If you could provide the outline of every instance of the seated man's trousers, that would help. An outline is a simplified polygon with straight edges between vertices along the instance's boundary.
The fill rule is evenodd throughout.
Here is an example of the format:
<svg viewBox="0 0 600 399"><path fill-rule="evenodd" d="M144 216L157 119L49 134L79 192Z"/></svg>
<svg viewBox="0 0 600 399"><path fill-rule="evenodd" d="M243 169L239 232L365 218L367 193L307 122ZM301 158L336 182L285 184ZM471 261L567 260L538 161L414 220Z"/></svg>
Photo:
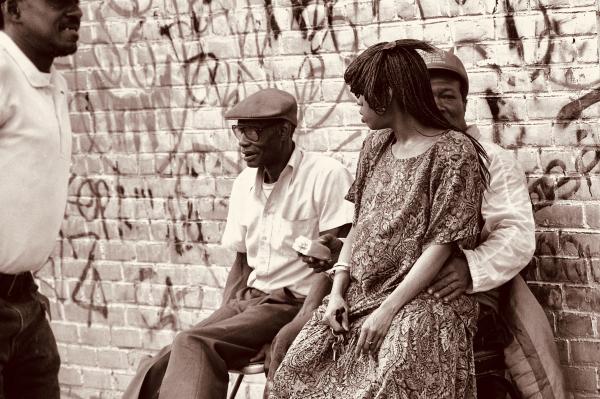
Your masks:
<svg viewBox="0 0 600 399"><path fill-rule="evenodd" d="M302 305L303 300L297 298L286 289L281 289L269 294L252 288L246 288L237 292L235 298L217 310L209 317L193 327L178 334L169 348L164 348L159 354L140 366L137 374L125 394L124 399L134 398L185 399L214 399L225 398L229 379L228 370L245 366L259 351L265 343L270 343L280 329L294 318Z"/></svg>

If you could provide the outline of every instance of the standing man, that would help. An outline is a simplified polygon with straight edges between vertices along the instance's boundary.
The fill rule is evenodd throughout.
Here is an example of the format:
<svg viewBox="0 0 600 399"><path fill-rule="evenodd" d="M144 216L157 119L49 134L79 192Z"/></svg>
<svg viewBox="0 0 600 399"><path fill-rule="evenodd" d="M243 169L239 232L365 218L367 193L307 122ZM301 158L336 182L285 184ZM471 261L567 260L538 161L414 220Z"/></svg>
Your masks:
<svg viewBox="0 0 600 399"><path fill-rule="evenodd" d="M277 333L282 327L295 317L317 276L298 256L291 245L298 236L317 238L320 234L346 235L352 221L353 205L343 199L352 182L351 174L336 160L304 152L296 146L292 137L297 124L297 102L289 93L275 89L264 89L244 99L225 114L225 118L238 121L232 128L248 168L242 171L233 184L223 244L236 252L234 271L228 278L224 304L205 320L176 336L172 345L142 364L123 398L198 399L216 399L225 397L228 384L228 370L246 365ZM248 274L237 274L243 268Z"/></svg>
<svg viewBox="0 0 600 399"><path fill-rule="evenodd" d="M0 0L0 111L0 373L0 398L58 399L60 395L58 376L60 361L55 340L44 311L49 301L38 292L32 276L45 263L54 247L65 210L71 151L71 130L67 102L67 87L65 81L52 65L54 58L71 54L77 50L78 31L82 14L77 0Z"/></svg>

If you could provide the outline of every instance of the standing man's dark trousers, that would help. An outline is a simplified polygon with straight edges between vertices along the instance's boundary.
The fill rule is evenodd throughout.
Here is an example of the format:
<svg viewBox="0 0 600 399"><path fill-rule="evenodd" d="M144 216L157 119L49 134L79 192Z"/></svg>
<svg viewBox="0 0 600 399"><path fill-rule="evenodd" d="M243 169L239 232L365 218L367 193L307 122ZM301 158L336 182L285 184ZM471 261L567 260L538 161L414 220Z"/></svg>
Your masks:
<svg viewBox="0 0 600 399"><path fill-rule="evenodd" d="M124 399L138 398L143 399L216 399L225 398L229 379L228 370L245 366L266 343L270 343L280 329L295 317L304 301L295 297L287 290L281 289L269 294L248 287L237 292L236 297L217 310L209 317L190 329L177 334L171 347L163 349L159 354L140 366L137 374L124 395Z"/></svg>
<svg viewBox="0 0 600 399"><path fill-rule="evenodd" d="M45 315L47 300L43 295L39 294L31 273L27 272L16 275L0 274L0 399L60 399L60 389L58 381L58 373L60 365L60 360L54 336Z"/></svg>

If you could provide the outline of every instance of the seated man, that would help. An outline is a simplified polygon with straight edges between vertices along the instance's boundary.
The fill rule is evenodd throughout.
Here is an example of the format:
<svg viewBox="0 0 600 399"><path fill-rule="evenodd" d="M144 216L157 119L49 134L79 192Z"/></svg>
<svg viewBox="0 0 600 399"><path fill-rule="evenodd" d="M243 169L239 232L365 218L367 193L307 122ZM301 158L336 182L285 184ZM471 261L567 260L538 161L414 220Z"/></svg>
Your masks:
<svg viewBox="0 0 600 399"><path fill-rule="evenodd" d="M343 199L352 182L351 174L338 162L326 157L306 153L296 146L292 138L297 122L297 103L290 94L276 89L264 89L246 98L226 113L225 118L239 120L233 129L248 167L236 179L233 185L223 243L236 251L236 271L246 267L248 278L244 281L235 273L228 277L226 296L228 300L208 318L176 336L172 345L141 366L125 394L125 398L143 398L212 399L225 397L228 384L228 369L241 367L247 364L265 344L270 342L281 328L296 316L317 274L300 259L292 248L293 240L300 235L315 238L322 234L338 235L347 233L353 216L353 206ZM242 287L236 291L232 288L237 285Z"/></svg>
<svg viewBox="0 0 600 399"><path fill-rule="evenodd" d="M529 262L535 249L535 225L524 173L512 155L494 143L481 141L489 157L490 183L483 200L481 209L484 222L480 245L473 250L464 251L464 256L450 258L429 289L430 293L449 301L466 292L477 293L480 304L480 327L474 343L476 349L483 344L503 346L509 343L510 334L499 320L499 294L497 288L516 276ZM429 69L433 93L438 107L450 122L479 139L479 133L475 125L468 128L464 119L468 92L468 77L462 62L453 54L441 51L437 54L424 56ZM293 339L331 288L330 279L322 276L316 283L300 311L293 321L279 332L271 348L268 377L270 381ZM332 254L341 248L341 241L331 236L322 236L321 241L332 248ZM331 267L331 263L304 258L313 267L326 268ZM491 397L488 393L479 391L487 397Z"/></svg>

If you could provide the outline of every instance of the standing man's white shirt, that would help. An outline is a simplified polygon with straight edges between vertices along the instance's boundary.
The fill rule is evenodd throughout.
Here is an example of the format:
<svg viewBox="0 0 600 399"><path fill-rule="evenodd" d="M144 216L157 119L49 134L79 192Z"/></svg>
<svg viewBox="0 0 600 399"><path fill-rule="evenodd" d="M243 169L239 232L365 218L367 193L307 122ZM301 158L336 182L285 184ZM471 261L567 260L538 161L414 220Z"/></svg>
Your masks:
<svg viewBox="0 0 600 399"><path fill-rule="evenodd" d="M0 31L0 188L0 273L13 274L28 271L37 271L44 264L55 245L65 209L71 152L71 129L67 101L67 87L64 78L52 67L50 74L41 72L5 33Z"/></svg>
<svg viewBox="0 0 600 399"><path fill-rule="evenodd" d="M295 295L306 296L314 280L317 276L301 259L292 247L294 239L301 235L314 239L318 238L319 233L346 224L352 223L354 208L344 197L352 183L353 179L349 172L337 161L327 157L306 153L296 146L288 162L268 196L264 192L263 183L263 175L258 168L246 168L235 180L230 198L228 219L222 242L233 250L247 254L248 265L253 269L246 285L268 293L280 288L288 287Z"/></svg>
<svg viewBox="0 0 600 399"><path fill-rule="evenodd" d="M490 175L489 187L484 194L481 209L484 224L481 234L481 244L472 250L464 250L472 280L472 286L467 292L473 293L487 291L498 287L507 282L519 273L529 262L535 250L535 223L524 172L512 154L495 144L482 140L481 144L488 154L490 162L488 167ZM477 126L471 125L466 132L478 140L480 136Z"/></svg>

